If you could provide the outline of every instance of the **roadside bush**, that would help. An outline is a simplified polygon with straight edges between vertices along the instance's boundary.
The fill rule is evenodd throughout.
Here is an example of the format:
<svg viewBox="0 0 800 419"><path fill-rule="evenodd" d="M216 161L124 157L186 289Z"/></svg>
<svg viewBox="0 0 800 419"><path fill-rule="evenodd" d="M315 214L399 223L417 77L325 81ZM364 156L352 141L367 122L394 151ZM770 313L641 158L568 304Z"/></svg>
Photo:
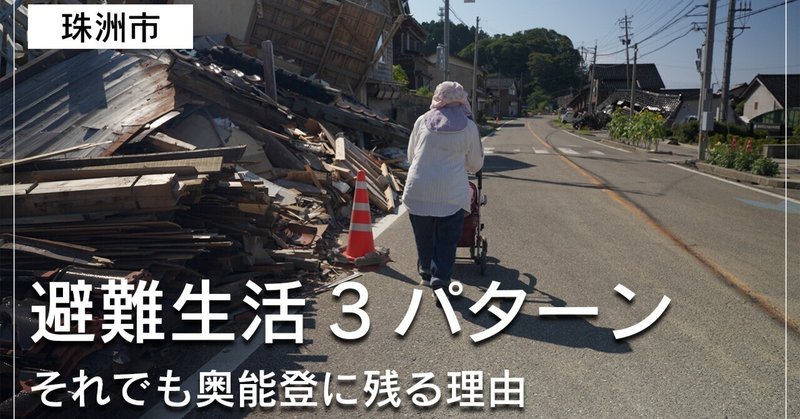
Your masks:
<svg viewBox="0 0 800 419"><path fill-rule="evenodd" d="M688 121L688 122L676 125L672 128L674 138L683 143L696 143L699 133L699 125L698 121L694 120L695 121Z"/></svg>
<svg viewBox="0 0 800 419"><path fill-rule="evenodd" d="M608 124L609 134L612 138L617 139L622 139L628 137L628 118L627 114L620 109L618 109L613 113L611 121Z"/></svg>
<svg viewBox="0 0 800 419"><path fill-rule="evenodd" d="M759 157L757 153L744 151L740 151L736 153L735 152L735 156L733 168L737 170L746 172L751 170L753 164Z"/></svg>
<svg viewBox="0 0 800 419"><path fill-rule="evenodd" d="M633 115L630 119L628 114L618 109L613 115L611 120L608 124L609 132L612 138L618 139L627 144L648 148L655 143L657 148L657 142L666 135L663 116L655 112L645 111Z"/></svg>
<svg viewBox="0 0 800 419"><path fill-rule="evenodd" d="M685 123L673 125L671 137L683 143L696 143L699 133L699 121L694 120ZM724 136L732 136L745 137L750 136L747 126L740 125L733 123L729 124L721 122L715 122L713 133ZM756 131L752 136L756 138L762 138L766 137L766 132L760 131Z"/></svg>
<svg viewBox="0 0 800 419"><path fill-rule="evenodd" d="M744 137L749 135L748 129L746 126L740 125L733 123L730 124L722 122L715 122L714 127L714 133L718 134L727 135L732 135Z"/></svg>
<svg viewBox="0 0 800 419"><path fill-rule="evenodd" d="M752 164L751 173L758 175L771 177L776 176L779 172L779 166L777 162L772 159L768 157L758 157Z"/></svg>
<svg viewBox="0 0 800 419"><path fill-rule="evenodd" d="M756 147L757 140L754 141L752 138L740 139L734 136L727 137L719 134L715 134L709 138L709 152L707 162L721 167L728 168L763 176L774 176L778 174L779 170L779 165L773 159L759 155L760 147Z"/></svg>
<svg viewBox="0 0 800 419"><path fill-rule="evenodd" d="M735 164L737 155L735 151L727 144L718 144L709 149L709 156L707 162L710 164L726 168L733 168Z"/></svg>

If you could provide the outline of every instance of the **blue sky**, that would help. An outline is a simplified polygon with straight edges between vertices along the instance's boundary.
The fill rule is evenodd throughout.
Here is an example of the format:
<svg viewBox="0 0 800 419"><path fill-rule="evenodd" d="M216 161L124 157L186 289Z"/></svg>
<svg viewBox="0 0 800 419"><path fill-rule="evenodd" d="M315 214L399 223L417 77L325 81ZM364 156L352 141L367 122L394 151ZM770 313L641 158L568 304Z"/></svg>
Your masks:
<svg viewBox="0 0 800 419"><path fill-rule="evenodd" d="M648 37L674 18L678 18L676 23L639 45L639 63L651 62L656 64L667 88L699 87L700 77L695 65L696 51L705 39L703 31L691 31L692 23L697 22L705 26L706 16L684 17L695 5L707 5L707 1L697 0L477 0L473 3L466 3L462 0L451 0L451 7L457 17L450 15L453 22L460 23L458 18L473 27L476 15L481 17L481 28L489 34L510 33L538 27L552 29L570 38L575 46L591 48L598 43L598 63L625 63L625 51L613 54L623 48L618 36L624 34L617 22L627 13L632 16L632 44ZM751 81L757 73L782 74L784 70L784 53L788 52L788 73L800 73L800 1L793 1L784 9L783 0L751 0L753 12L779 4L781 6L751 16L743 23L751 29L736 32L732 61L732 84ZM712 80L715 90L722 84L725 35L725 24L718 24L716 28ZM412 14L420 22L439 19L437 10L444 5L444 0L408 0ZM727 20L728 0L717 0L717 23ZM705 14L707 7L697 7L690 14ZM788 49L784 41L785 19L788 23Z"/></svg>

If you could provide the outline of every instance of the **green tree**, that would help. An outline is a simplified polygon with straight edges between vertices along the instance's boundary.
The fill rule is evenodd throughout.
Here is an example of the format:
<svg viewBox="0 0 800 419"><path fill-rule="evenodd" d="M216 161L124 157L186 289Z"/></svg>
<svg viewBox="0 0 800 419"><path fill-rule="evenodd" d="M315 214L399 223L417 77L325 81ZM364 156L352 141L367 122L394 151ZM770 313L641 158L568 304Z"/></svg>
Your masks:
<svg viewBox="0 0 800 419"><path fill-rule="evenodd" d="M536 28L507 35L497 35L479 40L479 62L489 73L504 77L518 78L522 80L522 96L527 97L535 92L535 97L527 100L528 104L551 101L556 97L571 89L578 90L581 85L580 55L569 38L552 30L541 28ZM469 45L458 54L465 58L472 57L475 45Z"/></svg>
<svg viewBox="0 0 800 419"><path fill-rule="evenodd" d="M463 24L454 24L451 20L450 25L450 50L451 54L455 54L474 43L474 37L475 35L474 28ZM421 46L420 51L423 55L427 56L436 52L436 49L439 44L443 44L443 31L444 25L442 21L432 21L428 22L422 22L421 26L428 32L428 36ZM487 38L490 36L481 30L479 38Z"/></svg>
<svg viewBox="0 0 800 419"><path fill-rule="evenodd" d="M409 81L407 75L405 71L400 64L394 64L392 70L393 81L400 83L404 87L408 87Z"/></svg>
<svg viewBox="0 0 800 419"><path fill-rule="evenodd" d="M481 30L479 37L479 65L494 76L521 79L521 93L529 105L551 102L555 98L570 90L577 91L582 86L581 77L585 77L580 67L581 59L580 55L569 38L553 30L542 28L534 28L508 35L502 34L490 36ZM474 28L451 22L450 41L452 53L471 61L474 51ZM420 50L423 54L428 55L435 53L437 45L443 42L443 23L439 21L432 21L421 24L430 34Z"/></svg>

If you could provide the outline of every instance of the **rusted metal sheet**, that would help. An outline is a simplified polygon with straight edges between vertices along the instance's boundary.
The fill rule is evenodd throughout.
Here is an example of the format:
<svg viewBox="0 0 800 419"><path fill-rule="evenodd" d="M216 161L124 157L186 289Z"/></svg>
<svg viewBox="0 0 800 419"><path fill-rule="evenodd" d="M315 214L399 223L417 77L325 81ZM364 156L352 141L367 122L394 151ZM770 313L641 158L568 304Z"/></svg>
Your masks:
<svg viewBox="0 0 800 419"><path fill-rule="evenodd" d="M148 123L175 108L175 92L167 77L167 64L147 58L124 54L114 51L87 51L59 63L16 85L16 115L11 107L0 107L0 159L11 159L13 147L12 118L16 116L16 159L55 150L69 149L81 145L112 141L108 145L74 150L64 154L70 157L93 157L115 148L142 129ZM12 103L12 90L0 92L0 103Z"/></svg>

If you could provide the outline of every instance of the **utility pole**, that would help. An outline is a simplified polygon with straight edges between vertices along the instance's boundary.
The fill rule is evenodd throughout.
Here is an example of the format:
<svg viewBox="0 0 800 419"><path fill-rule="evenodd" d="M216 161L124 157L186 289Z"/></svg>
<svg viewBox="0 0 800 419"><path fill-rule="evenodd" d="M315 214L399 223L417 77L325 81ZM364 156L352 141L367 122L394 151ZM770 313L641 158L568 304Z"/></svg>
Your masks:
<svg viewBox="0 0 800 419"><path fill-rule="evenodd" d="M725 49L724 60L724 71L722 85L722 121L727 123L728 119L730 81L730 75L732 63L732 52L734 36L733 33L735 29L748 29L746 26L736 27L734 22L736 12L743 11L751 11L749 3L746 7L737 8L736 4L736 0L729 0Z"/></svg>
<svg viewBox="0 0 800 419"><path fill-rule="evenodd" d="M478 111L477 106L477 83L478 61L478 53L479 31L479 25L480 17L476 17L475 33L474 48L473 71L472 84L472 98L471 96L472 111L476 116Z"/></svg>
<svg viewBox="0 0 800 419"><path fill-rule="evenodd" d="M444 55L443 59L444 63L443 77L444 81L449 80L449 65L450 43L449 39L450 37L450 23L449 14L450 4L450 0L445 0L444 13L444 36L443 40L444 44Z"/></svg>
<svg viewBox="0 0 800 419"><path fill-rule="evenodd" d="M713 58L714 36L716 21L716 14L717 0L709 0L708 5L708 18L706 28L706 37L705 46L703 50L703 82L701 87L700 96L703 112L699 115L700 121L700 138L698 150L698 160L703 162L708 144L708 132L713 130L713 120L710 112L713 96L713 92L711 92L711 76L713 65Z"/></svg>
<svg viewBox="0 0 800 419"><path fill-rule="evenodd" d="M632 118L634 110L634 95L636 83L636 69L638 53L638 42L634 46L634 60L632 73L630 95L630 118Z"/></svg>
<svg viewBox="0 0 800 419"><path fill-rule="evenodd" d="M597 50L597 43L596 41L594 47L592 63L590 68L589 83L589 111L590 113L594 112L594 73L596 64Z"/></svg>
<svg viewBox="0 0 800 419"><path fill-rule="evenodd" d="M630 89L630 64L629 47L633 34L629 33L629 29L633 29L630 26L633 16L628 16L626 11L625 17L618 21L621 27L624 28L625 33L624 37L620 37L622 44L625 45L626 59L626 66L625 70L626 74L626 87Z"/></svg>

